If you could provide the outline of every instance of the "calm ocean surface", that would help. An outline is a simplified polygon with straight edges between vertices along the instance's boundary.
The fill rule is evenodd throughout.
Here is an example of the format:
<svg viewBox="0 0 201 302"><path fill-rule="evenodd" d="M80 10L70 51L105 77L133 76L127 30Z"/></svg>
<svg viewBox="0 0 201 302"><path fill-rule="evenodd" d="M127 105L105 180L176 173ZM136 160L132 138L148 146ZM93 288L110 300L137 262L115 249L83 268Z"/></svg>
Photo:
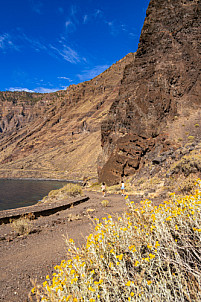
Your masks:
<svg viewBox="0 0 201 302"><path fill-rule="evenodd" d="M49 193L49 191L63 187L67 182L58 181L30 180L8 180L0 179L0 210L12 209L16 208L21 207L32 205L36 203Z"/></svg>

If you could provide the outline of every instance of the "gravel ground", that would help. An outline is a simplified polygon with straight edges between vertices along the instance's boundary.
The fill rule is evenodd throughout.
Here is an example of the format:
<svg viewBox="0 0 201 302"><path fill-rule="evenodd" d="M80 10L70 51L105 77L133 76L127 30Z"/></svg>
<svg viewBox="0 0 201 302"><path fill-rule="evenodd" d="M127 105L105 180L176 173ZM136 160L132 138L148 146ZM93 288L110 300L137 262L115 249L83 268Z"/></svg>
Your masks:
<svg viewBox="0 0 201 302"><path fill-rule="evenodd" d="M38 218L32 221L32 225L33 230L31 234L23 236L17 236L9 224L0 225L0 301L13 302L22 302L29 301L28 295L32 287L31 280L37 280L38 283L42 283L48 274L51 275L56 264L60 264L61 260L67 258L66 253L65 237L66 235L75 240L78 247L85 243L86 238L92 229L92 222L88 215L93 218L99 218L103 217L107 214L122 213L126 206L124 198L120 195L111 194L103 198L109 201L108 207L103 207L101 203L103 199L101 193L89 192L84 193L89 196L89 200L70 209L64 210L52 215Z"/></svg>

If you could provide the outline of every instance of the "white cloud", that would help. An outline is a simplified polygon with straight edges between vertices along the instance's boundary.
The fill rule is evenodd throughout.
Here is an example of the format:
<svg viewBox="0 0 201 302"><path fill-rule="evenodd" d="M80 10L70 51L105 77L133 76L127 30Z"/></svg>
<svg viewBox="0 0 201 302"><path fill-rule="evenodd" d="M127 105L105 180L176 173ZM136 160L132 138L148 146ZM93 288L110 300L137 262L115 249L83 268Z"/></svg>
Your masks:
<svg viewBox="0 0 201 302"><path fill-rule="evenodd" d="M96 9L95 13L94 14L95 17L101 16L103 14L101 10L100 9Z"/></svg>
<svg viewBox="0 0 201 302"><path fill-rule="evenodd" d="M69 20L65 22L65 27L67 28L72 25L72 22Z"/></svg>
<svg viewBox="0 0 201 302"><path fill-rule="evenodd" d="M119 26L114 23L116 22L112 21L105 21L105 22L108 26L111 34L114 36L116 36L119 32Z"/></svg>
<svg viewBox="0 0 201 302"><path fill-rule="evenodd" d="M77 52L68 46L67 46L64 44L62 45L63 49L61 50L56 47L55 47L52 45L50 45L50 47L55 53L60 55L64 60L69 62L73 64L76 64L80 62L80 58Z"/></svg>
<svg viewBox="0 0 201 302"><path fill-rule="evenodd" d="M0 47L1 49L5 48L5 44L8 43L6 41L8 38L8 34L4 34L0 36Z"/></svg>
<svg viewBox="0 0 201 302"><path fill-rule="evenodd" d="M48 93L55 92L62 89L57 88L52 88L38 87L32 90L28 89L29 88L15 87L10 87L8 90L12 92L17 91L21 92L23 91L33 93ZM64 87L63 85L62 87Z"/></svg>
<svg viewBox="0 0 201 302"><path fill-rule="evenodd" d="M73 4L70 8L70 12L68 18L69 19L65 22L65 26L67 30L67 31L71 33L75 31L77 26L79 23L79 19L77 17L77 7L74 5Z"/></svg>
<svg viewBox="0 0 201 302"><path fill-rule="evenodd" d="M69 86L61 86L62 88L62 90L66 90Z"/></svg>
<svg viewBox="0 0 201 302"><path fill-rule="evenodd" d="M131 38L135 38L139 36L138 35L134 33L130 32L129 35Z"/></svg>
<svg viewBox="0 0 201 302"><path fill-rule="evenodd" d="M31 90L27 88L15 87L10 87L8 90L12 92L16 91L20 91L31 92L32 93L36 91L32 90Z"/></svg>
<svg viewBox="0 0 201 302"><path fill-rule="evenodd" d="M109 65L99 65L97 66L96 66L92 69L88 70L90 69L85 69L81 74L77 74L77 77L82 81L90 80L91 79L95 77L100 74L108 68L111 66Z"/></svg>
<svg viewBox="0 0 201 302"><path fill-rule="evenodd" d="M6 49L10 48L18 51L20 49L13 43L12 38L8 33L5 33L1 35L0 38L0 49L5 51Z"/></svg>
<svg viewBox="0 0 201 302"><path fill-rule="evenodd" d="M89 18L89 16L88 15L84 15L83 18L83 23L86 24L88 22Z"/></svg>
<svg viewBox="0 0 201 302"><path fill-rule="evenodd" d="M23 42L27 42L30 47L34 49L34 50L38 52L42 50L45 51L49 50L48 49L45 45L38 40L30 38L25 34L23 33L20 37L19 35L19 40L20 38Z"/></svg>
<svg viewBox="0 0 201 302"><path fill-rule="evenodd" d="M12 49L19 51L21 49L26 46L33 48L36 52L44 52L48 55L49 55L58 59L60 57L69 62L73 64L78 64L81 60L83 61L87 60L84 58L80 58L79 54L74 50L70 47L65 44L67 40L63 37L58 41L59 43L52 45L46 45L38 40L30 38L26 34L22 33L20 35L16 35L15 38L20 46L19 47L15 45L12 41L12 37L7 33L0 35L0 50L4 51L9 48Z"/></svg>
<svg viewBox="0 0 201 302"><path fill-rule="evenodd" d="M67 81L72 82L72 80L70 78L66 77L58 77L56 78L60 79L69 80Z"/></svg>
<svg viewBox="0 0 201 302"><path fill-rule="evenodd" d="M42 87L38 87L34 89L35 92L42 93L48 93L55 92L61 89L57 88L48 88Z"/></svg>
<svg viewBox="0 0 201 302"><path fill-rule="evenodd" d="M77 12L77 7L74 5L72 5L71 8L71 16L74 17L76 16Z"/></svg>

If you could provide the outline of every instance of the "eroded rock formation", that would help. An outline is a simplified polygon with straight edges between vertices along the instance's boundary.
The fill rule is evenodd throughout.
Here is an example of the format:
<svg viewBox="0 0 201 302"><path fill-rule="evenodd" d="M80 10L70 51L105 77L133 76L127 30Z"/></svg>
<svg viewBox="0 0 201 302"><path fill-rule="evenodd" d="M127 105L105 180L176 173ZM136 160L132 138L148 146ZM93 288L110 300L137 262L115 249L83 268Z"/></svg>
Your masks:
<svg viewBox="0 0 201 302"><path fill-rule="evenodd" d="M184 124L186 119L193 119L194 114L199 114L201 106L200 91L200 1L194 0L151 0L147 12L140 39L139 46L134 61L125 67L118 98L113 102L106 120L102 123L101 134L101 141L103 150L98 163L99 180L111 184L119 181L122 176L128 176L134 174L143 164L146 153L157 149L159 153L165 148L167 135L173 145L176 137L182 131L178 121Z"/></svg>

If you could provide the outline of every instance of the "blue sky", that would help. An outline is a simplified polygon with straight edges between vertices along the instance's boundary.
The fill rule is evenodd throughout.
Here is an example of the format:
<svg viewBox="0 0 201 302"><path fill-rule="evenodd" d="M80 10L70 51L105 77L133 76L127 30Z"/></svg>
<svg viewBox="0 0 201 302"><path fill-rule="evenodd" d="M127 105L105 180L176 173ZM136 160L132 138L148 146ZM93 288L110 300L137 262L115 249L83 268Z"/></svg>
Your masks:
<svg viewBox="0 0 201 302"><path fill-rule="evenodd" d="M149 2L149 0L128 0L124 1L112 0L40 0L8 0L1 1L0 18L0 91L10 90L8 91L21 90L36 92L49 92L64 89L70 85L89 80L102 72L114 63L122 58L130 52L135 52L137 49L140 35Z"/></svg>

